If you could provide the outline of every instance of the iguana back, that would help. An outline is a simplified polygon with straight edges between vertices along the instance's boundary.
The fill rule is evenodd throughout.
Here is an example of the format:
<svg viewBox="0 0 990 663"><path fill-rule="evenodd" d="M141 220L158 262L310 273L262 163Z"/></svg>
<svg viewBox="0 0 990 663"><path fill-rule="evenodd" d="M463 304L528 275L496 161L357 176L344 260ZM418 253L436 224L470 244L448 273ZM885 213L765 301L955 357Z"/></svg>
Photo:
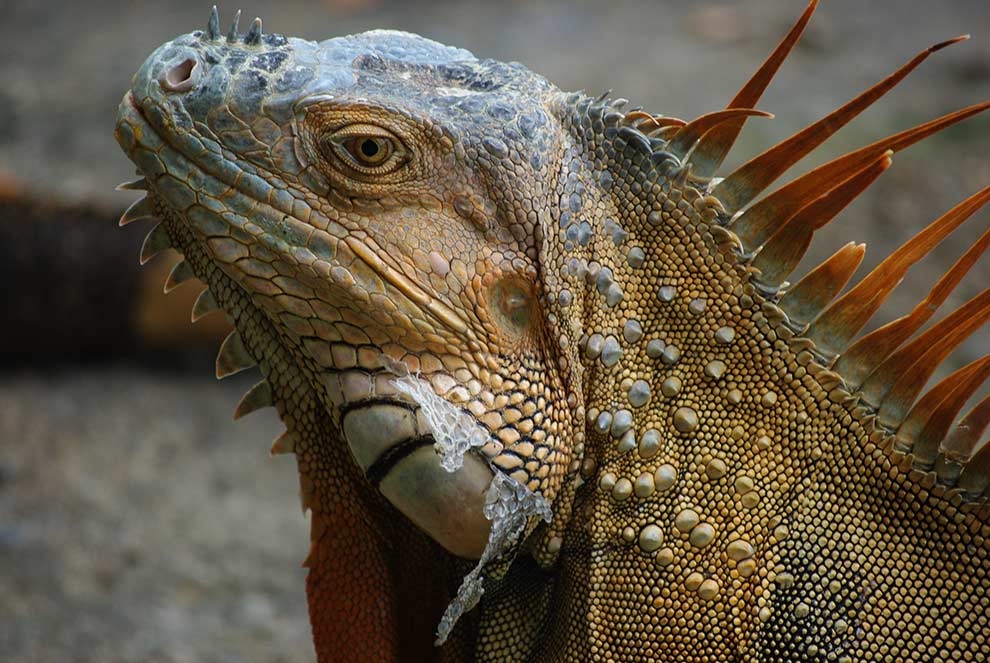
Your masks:
<svg viewBox="0 0 990 663"><path fill-rule="evenodd" d="M313 517L308 589L316 650L321 660L744 661L985 660L990 630L990 446L978 444L990 418L990 396L956 419L990 372L986 356L923 389L944 358L990 317L990 289L918 333L990 242L987 230L910 313L862 337L856 337L907 270L990 199L990 186L944 214L846 291L866 248L851 242L793 284L786 282L819 230L888 168L894 153L989 106L979 104L878 141L764 193L783 173L950 41L931 47L838 110L720 178L715 173L754 107L815 10L815 0L728 107L688 122L624 108L624 100L564 93L520 65L491 61L405 33L378 31L316 43L264 34L257 19L243 38L235 26L222 38L215 9L206 28L163 45L143 64L118 112L116 137L144 177L124 187L149 191L120 221L157 216L141 260L170 245L186 256L169 279L173 286L195 276L207 284L193 317L222 307L237 327L217 356L218 378L258 364L265 378L240 402L237 417L273 403L288 428L271 449L298 457L303 504Z"/></svg>

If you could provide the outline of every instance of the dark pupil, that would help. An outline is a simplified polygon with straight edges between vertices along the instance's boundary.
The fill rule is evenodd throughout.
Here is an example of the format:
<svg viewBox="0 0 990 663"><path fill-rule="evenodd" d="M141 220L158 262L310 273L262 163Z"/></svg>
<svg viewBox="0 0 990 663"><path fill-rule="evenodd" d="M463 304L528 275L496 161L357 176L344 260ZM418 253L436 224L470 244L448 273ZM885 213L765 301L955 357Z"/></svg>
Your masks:
<svg viewBox="0 0 990 663"><path fill-rule="evenodd" d="M367 139L361 142L360 149L361 152L365 157L372 158L378 154L380 149L376 141L369 139Z"/></svg>

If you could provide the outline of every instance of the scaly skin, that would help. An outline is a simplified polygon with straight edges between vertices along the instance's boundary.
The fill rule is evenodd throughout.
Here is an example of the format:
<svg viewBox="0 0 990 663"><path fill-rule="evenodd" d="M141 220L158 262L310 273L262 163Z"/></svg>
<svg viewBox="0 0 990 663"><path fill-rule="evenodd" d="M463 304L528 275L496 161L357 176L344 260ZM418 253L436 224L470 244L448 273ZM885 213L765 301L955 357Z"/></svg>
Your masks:
<svg viewBox="0 0 990 663"><path fill-rule="evenodd" d="M242 413L271 398L288 430L272 451L294 451L313 528L307 589L319 660L746 661L815 660L981 660L990 645L990 522L985 496L939 484L893 445L896 429L885 428L775 305L779 294L761 289L709 181L689 178L672 138L640 132L642 114L617 112L622 103L565 93L521 66L494 62L408 34L379 31L316 43L253 32L224 41L213 27L164 44L143 64L119 110L116 136L146 178L151 212L163 220L147 249L174 245L239 330L218 358L218 375L258 363L267 383L242 404ZM427 446L447 431L401 385L430 385L439 411L483 436L451 475ZM479 556L486 590L478 608L464 613L445 646L433 648L433 629ZM514 482L523 534L481 516L485 492L495 473ZM543 503L551 505L549 525L537 516Z"/></svg>

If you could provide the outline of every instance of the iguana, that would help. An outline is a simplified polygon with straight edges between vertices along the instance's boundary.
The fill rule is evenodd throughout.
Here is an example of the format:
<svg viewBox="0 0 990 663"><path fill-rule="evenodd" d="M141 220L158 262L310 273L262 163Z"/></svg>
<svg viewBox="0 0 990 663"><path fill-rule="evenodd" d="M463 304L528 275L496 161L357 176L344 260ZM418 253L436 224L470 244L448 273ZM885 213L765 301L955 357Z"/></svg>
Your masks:
<svg viewBox="0 0 990 663"><path fill-rule="evenodd" d="M990 316L990 289L919 333L948 294L990 243L986 230L911 312L857 339L857 335L909 268L990 199L989 186L946 213L843 293L865 253L852 242L792 284L787 281L818 230L890 166L892 154L990 106L981 103L877 141L766 192L785 171L953 39L926 49L884 80L825 117L719 178L717 170L755 105L816 9L812 0L792 29L726 108L688 121L624 108L626 100L561 91L520 64L493 61L407 33L378 30L316 43L263 32L258 19L242 37L236 20L225 36L215 8L206 28L161 45L140 68L119 108L115 136L143 177L122 187L148 193L120 219L158 218L141 251L142 262L169 245L185 255L169 278L169 288L195 277L206 284L193 316L221 308L237 326L216 359L218 378L258 364L265 379L244 395L235 417L273 403L287 429L271 450L297 456L303 506L313 514L307 590L316 651L320 660L763 661L984 661L990 648L990 445L979 445L990 416L990 396L956 419L990 371L990 357L980 358L921 393L937 365Z"/></svg>

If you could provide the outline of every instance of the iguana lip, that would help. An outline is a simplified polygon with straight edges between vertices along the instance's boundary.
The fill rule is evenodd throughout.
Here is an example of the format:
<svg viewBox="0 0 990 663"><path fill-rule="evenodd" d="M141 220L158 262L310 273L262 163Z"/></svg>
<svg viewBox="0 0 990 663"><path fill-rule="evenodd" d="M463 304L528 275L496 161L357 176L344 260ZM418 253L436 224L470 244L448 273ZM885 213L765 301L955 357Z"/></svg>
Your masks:
<svg viewBox="0 0 990 663"><path fill-rule="evenodd" d="M133 109L139 113L142 113L137 103L132 90L128 90L124 96L124 101L128 103Z"/></svg>
<svg viewBox="0 0 990 663"><path fill-rule="evenodd" d="M283 257L285 263L299 266L294 253L286 249L287 241L275 232L275 225L301 236L325 237L325 241L316 244L311 242L306 248L329 268L335 263L333 242L337 240L317 226L297 218L292 208L295 200L269 196L265 199L249 188L268 187L267 173L260 177L228 159L214 158L207 153L191 154L189 147L182 144L180 133L160 124L146 106L158 107L154 96L142 101L132 89L124 97L118 107L115 135L122 148L148 179L159 198L175 211L175 216L192 229L205 243L209 234L200 231L195 220L172 199L167 191L159 191L158 181L173 174L172 162L179 162L189 175L201 179L192 209L199 209L206 221L238 231L247 232L247 228L253 226L255 241ZM238 282L241 277L237 268L218 260L218 264ZM213 204L204 206L203 191L210 189L218 191L211 198ZM326 287L326 282L315 282L315 276L306 284L315 288ZM209 188L201 182L205 179L215 181L215 185ZM303 269L295 276L303 280L308 278ZM217 205L223 206L223 217L217 210Z"/></svg>

